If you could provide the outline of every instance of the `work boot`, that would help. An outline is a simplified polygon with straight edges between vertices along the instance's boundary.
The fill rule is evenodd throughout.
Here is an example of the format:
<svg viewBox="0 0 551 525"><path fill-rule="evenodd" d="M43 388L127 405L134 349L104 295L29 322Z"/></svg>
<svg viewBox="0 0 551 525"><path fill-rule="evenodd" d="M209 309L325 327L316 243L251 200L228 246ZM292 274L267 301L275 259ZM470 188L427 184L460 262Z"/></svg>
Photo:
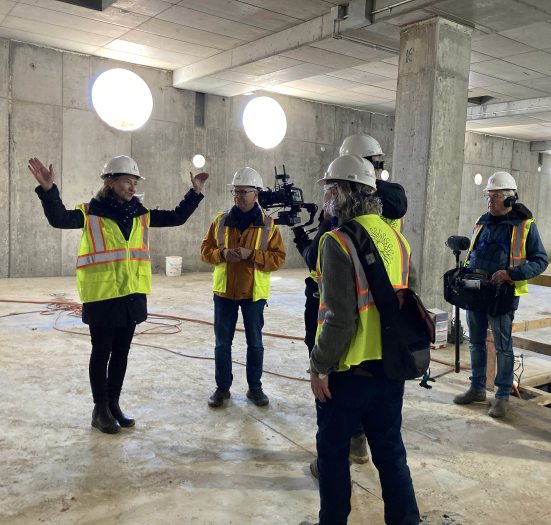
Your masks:
<svg viewBox="0 0 551 525"><path fill-rule="evenodd" d="M475 402L482 402L486 400L486 391L483 389L481 390L470 387L465 393L454 396L453 402L460 405L469 404Z"/></svg>
<svg viewBox="0 0 551 525"><path fill-rule="evenodd" d="M488 415L494 418L501 418L506 416L508 409L508 399L502 398L496 398L492 404L488 412Z"/></svg>
<svg viewBox="0 0 551 525"><path fill-rule="evenodd" d="M246 394L246 397L250 400L257 406L265 406L269 404L269 400L267 396L263 393L262 387L257 389L249 389Z"/></svg>
<svg viewBox="0 0 551 525"><path fill-rule="evenodd" d="M229 390L223 390L217 387L213 394L209 397L208 404L210 407L215 408L221 407L226 399L229 399L231 394Z"/></svg>
<svg viewBox="0 0 551 525"><path fill-rule="evenodd" d="M317 460L316 456L311 462L309 466L311 474L315 479L319 479L319 472ZM350 463L350 458L349 460L349 465Z"/></svg>
<svg viewBox="0 0 551 525"><path fill-rule="evenodd" d="M319 479L319 473L317 461L317 458L314 458L310 464L310 471L312 475L315 479Z"/></svg>
<svg viewBox="0 0 551 525"><path fill-rule="evenodd" d="M367 449L367 441L366 437L363 433L357 436L353 436L350 441L350 451L349 456L352 461L356 463L363 464L369 462L369 457Z"/></svg>
<svg viewBox="0 0 551 525"><path fill-rule="evenodd" d="M105 403L96 403L93 412L91 425L104 433L113 434L118 433L121 427L111 413L107 402Z"/></svg>
<svg viewBox="0 0 551 525"><path fill-rule="evenodd" d="M110 401L109 406L112 415L116 419L120 426L126 428L131 427L135 425L135 420L131 417L123 413L120 408L118 399L114 399Z"/></svg>

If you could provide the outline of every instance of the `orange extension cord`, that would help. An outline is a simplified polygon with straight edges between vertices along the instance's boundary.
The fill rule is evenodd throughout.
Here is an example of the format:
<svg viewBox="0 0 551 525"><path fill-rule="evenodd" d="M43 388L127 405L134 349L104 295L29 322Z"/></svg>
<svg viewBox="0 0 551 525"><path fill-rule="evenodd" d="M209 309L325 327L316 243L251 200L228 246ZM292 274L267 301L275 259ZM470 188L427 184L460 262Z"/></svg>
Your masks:
<svg viewBox="0 0 551 525"><path fill-rule="evenodd" d="M88 336L87 333L64 329L58 327L58 322L61 316L65 313L70 316L80 318L82 313L82 304L70 301L27 301L7 299L0 299L0 302L8 303L35 304L46 305L46 310L12 313L0 316L0 318L5 317L37 313L41 315L57 315L53 324L54 329L61 332L82 336ZM147 324L156 325L135 333L135 337L142 335L174 334L181 332L180 324L184 321L214 326L213 322L199 319L148 312ZM132 344L151 348L160 349L179 356L193 359L214 361L213 357L191 355L176 351L166 347L133 341ZM263 332L263 336L292 340L303 341L303 337L282 334L270 332ZM287 379L310 383L309 379L290 376L264 369L262 372L275 376ZM242 366L247 366L243 363L232 359L233 363ZM236 331L245 332L243 328L236 327ZM162 320L176 321L173 325Z"/></svg>
<svg viewBox="0 0 551 525"><path fill-rule="evenodd" d="M68 301L26 301L7 299L0 299L0 302L27 304L46 304L46 310L12 313L0 316L0 318L18 315L37 313L41 315L51 315L58 314L53 325L54 329L63 332L87 337L88 334L59 328L56 324L63 313L75 317L81 317L82 307L80 303ZM157 334L175 334L181 332L180 326L183 321L209 325L214 326L213 322L200 319L148 312L148 318L146 322L155 326L136 332L135 336ZM160 349L182 357L203 360L215 360L211 357L197 356L181 353L162 346L147 344L133 341L133 344L145 347ZM454 371L455 364L431 357L431 361L450 367L451 369L430 377L435 379ZM263 332L263 336L292 340L303 341L303 337L293 336L271 332ZM275 376L298 381L309 382L309 379L294 377L263 369L265 373ZM176 321L176 325L158 321L159 320L169 320ZM232 360L232 362L241 366L247 366L240 361ZM461 366L461 370L470 370L470 367ZM236 331L244 332L243 328L236 327Z"/></svg>

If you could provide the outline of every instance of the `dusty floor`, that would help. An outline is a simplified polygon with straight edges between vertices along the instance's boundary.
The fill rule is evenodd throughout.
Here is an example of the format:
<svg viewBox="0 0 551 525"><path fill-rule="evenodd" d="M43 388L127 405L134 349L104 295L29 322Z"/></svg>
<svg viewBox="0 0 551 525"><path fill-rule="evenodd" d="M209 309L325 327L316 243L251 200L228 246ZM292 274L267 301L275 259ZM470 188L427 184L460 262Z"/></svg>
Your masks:
<svg viewBox="0 0 551 525"><path fill-rule="evenodd" d="M55 524L176 524L295 525L304 519L316 520L319 491L306 466L314 456L315 410L306 377L307 351L301 340L266 337L264 388L270 399L270 407L259 409L246 400L245 368L235 364L231 402L223 410L208 409L206 401L213 388L213 335L211 326L185 321L177 329L148 323L139 330L154 329L135 338L121 404L138 419L136 427L111 437L90 428L92 404L87 375L89 338L79 318L56 312L44 316L45 305L0 302L0 315L24 313L0 319L0 523L12 525L40 523ZM551 410L513 398L509 418L500 422L487 417L485 405L462 407L451 404L452 397L467 386L468 372L442 375L429 391L409 381L404 406L403 434L419 504L428 524L464 525L517 524L543 525L551 523ZM177 278L155 276L149 311L211 321L210 274L190 274ZM272 297L266 312L266 331L298 336L302 334L303 271L289 270L275 274ZM377 474L371 465L353 465L353 510L349 524L382 524L382 504ZM0 280L0 298L43 301L76 299L73 278ZM525 352L525 375L551 371L550 359ZM233 357L244 362L243 335L238 333ZM434 352L439 359L452 361L450 348ZM450 369L437 363L432 370L435 376ZM83 335L71 334L52 329L54 325ZM542 295L546 309L551 303L551 295ZM531 315L521 304L521 315ZM464 350L462 363L469 364Z"/></svg>

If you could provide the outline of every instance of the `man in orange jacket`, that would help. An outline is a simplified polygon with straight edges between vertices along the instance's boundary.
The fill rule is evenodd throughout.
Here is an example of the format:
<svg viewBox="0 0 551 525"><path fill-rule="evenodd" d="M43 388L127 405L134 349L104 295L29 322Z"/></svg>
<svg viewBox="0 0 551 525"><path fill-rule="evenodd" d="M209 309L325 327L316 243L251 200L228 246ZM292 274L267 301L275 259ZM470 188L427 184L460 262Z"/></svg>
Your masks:
<svg viewBox="0 0 551 525"><path fill-rule="evenodd" d="M272 218L265 215L257 203L258 193L264 185L258 171L246 166L235 172L231 186L235 204L229 211L218 214L202 242L201 255L203 261L214 265L213 275L215 350L215 377L217 388L209 398L208 405L214 408L223 406L224 401L230 397L230 388L233 381L231 351L239 309L242 313L247 343L246 373L249 387L246 395L256 406L266 406L270 401L263 391L261 382L264 349L262 343L263 311L269 296L270 284L270 273L277 270L283 265L286 253L279 230Z"/></svg>

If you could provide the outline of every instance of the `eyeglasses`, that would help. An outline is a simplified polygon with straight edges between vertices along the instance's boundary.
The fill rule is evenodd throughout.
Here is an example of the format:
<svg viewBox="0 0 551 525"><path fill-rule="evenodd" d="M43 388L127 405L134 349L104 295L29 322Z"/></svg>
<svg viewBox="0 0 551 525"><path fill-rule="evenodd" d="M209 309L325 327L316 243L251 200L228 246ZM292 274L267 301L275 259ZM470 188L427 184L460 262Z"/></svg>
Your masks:
<svg viewBox="0 0 551 525"><path fill-rule="evenodd" d="M258 191L253 189L249 190L240 190L233 189L232 188L231 193L233 196L244 196L249 193L255 192Z"/></svg>
<svg viewBox="0 0 551 525"><path fill-rule="evenodd" d="M485 193L484 198L488 200L497 201L501 200L505 198L505 196L504 194L500 192L501 193L495 193L491 194L489 193Z"/></svg>

